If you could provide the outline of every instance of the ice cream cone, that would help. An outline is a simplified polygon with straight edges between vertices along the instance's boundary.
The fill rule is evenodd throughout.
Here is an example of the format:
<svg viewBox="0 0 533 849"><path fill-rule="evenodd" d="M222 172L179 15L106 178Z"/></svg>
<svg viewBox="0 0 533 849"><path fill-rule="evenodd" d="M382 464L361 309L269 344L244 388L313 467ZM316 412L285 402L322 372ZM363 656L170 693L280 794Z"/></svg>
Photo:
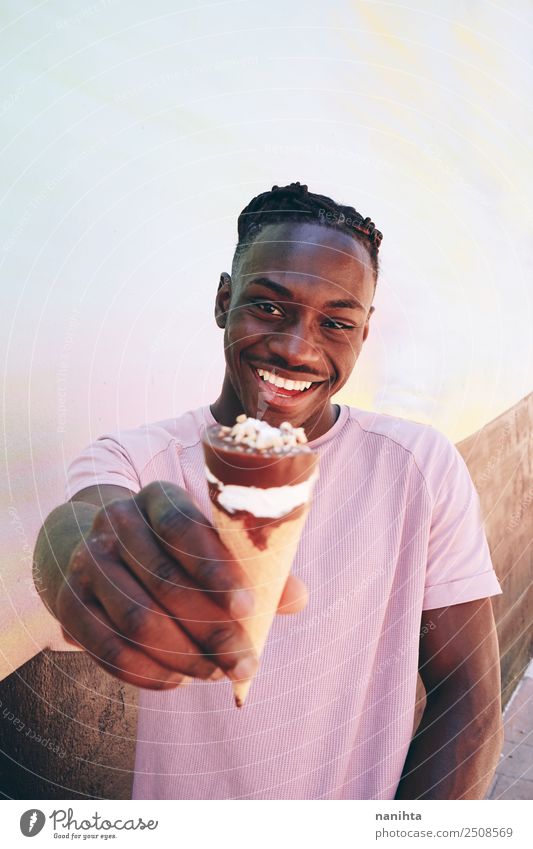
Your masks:
<svg viewBox="0 0 533 849"><path fill-rule="evenodd" d="M251 437L248 444L224 442L224 431L214 427L203 442L214 523L223 542L245 572L255 596L254 614L241 622L250 636L256 655L260 657L289 574L310 506L312 487L317 475L317 455L304 444L286 442L287 451L275 453L263 438L263 449L254 449ZM253 679L243 679L232 684L237 707L243 705ZM263 432L278 430L258 422Z"/></svg>
<svg viewBox="0 0 533 849"><path fill-rule="evenodd" d="M232 555L241 565L248 577L255 596L254 615L242 621L254 646L257 656L260 657L287 580L307 516L309 507L298 511L296 516L279 524L263 528L262 533L265 544L263 548L258 548L248 533L246 521L241 518L233 517L213 505L213 521L222 540ZM243 705L252 681L248 678L233 683L233 690L236 702L239 707Z"/></svg>

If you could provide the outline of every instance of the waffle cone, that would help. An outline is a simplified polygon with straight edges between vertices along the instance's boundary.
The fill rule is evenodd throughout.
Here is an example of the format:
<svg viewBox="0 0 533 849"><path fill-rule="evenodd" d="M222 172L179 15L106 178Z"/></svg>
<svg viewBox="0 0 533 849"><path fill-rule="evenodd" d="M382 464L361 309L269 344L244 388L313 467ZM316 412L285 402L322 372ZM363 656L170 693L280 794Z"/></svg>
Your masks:
<svg viewBox="0 0 533 849"><path fill-rule="evenodd" d="M256 547L242 516L232 516L212 502L213 522L222 540L234 558L238 561L248 577L255 596L254 615L241 621L250 637L258 658L260 657L287 580L311 503L301 507L296 513L295 517L282 520L271 520L271 524L262 528L262 545L267 544L263 549ZM243 705L253 679L243 679L232 683L236 703L239 707Z"/></svg>

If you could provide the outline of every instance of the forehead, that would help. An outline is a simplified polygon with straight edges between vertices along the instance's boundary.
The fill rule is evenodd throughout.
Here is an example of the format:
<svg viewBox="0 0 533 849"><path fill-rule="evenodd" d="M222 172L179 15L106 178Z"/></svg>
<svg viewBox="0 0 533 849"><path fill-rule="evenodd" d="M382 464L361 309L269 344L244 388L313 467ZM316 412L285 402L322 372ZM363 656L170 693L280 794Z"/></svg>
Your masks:
<svg viewBox="0 0 533 849"><path fill-rule="evenodd" d="M267 277L280 283L296 292L305 289L307 294L326 298L334 294L339 298L339 292L355 295L365 304L370 305L374 289L374 275L369 255L363 244L346 233L324 225L295 223L287 225L279 224L269 225L263 229L258 237L246 251L241 261L239 273L240 289L244 290L256 277Z"/></svg>

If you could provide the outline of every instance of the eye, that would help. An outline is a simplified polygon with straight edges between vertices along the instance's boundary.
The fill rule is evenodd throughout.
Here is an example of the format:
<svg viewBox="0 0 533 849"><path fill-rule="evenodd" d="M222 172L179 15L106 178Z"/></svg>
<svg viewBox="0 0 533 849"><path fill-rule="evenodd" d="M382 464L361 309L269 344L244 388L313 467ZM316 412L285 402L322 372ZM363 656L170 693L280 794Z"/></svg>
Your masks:
<svg viewBox="0 0 533 849"><path fill-rule="evenodd" d="M328 323L335 326L330 329L338 330L352 330L357 329L352 325L347 325L335 320L331 319L327 319L326 323Z"/></svg>
<svg viewBox="0 0 533 849"><path fill-rule="evenodd" d="M283 315L279 309L276 305L271 302L253 298L249 300L253 305L258 307L264 312L269 315L274 315L276 314L270 310L277 310L279 315Z"/></svg>

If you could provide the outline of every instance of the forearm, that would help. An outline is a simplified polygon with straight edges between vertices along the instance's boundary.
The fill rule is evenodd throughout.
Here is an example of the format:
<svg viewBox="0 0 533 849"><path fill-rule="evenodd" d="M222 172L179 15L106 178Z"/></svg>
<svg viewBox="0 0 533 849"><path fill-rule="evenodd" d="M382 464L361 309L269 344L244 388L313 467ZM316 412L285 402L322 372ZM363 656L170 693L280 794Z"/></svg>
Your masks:
<svg viewBox="0 0 533 849"><path fill-rule="evenodd" d="M411 743L396 794L395 799L484 799L497 765L503 742L503 733L498 698L493 706L481 713L473 707L469 709L459 702L452 704L441 697L428 703L418 730Z"/></svg>
<svg viewBox="0 0 533 849"><path fill-rule="evenodd" d="M69 502L55 509L47 518L39 533L34 553L33 564L33 577L35 585L46 607L55 615L55 601L71 556L75 548L87 533L98 510L95 505L81 502Z"/></svg>

